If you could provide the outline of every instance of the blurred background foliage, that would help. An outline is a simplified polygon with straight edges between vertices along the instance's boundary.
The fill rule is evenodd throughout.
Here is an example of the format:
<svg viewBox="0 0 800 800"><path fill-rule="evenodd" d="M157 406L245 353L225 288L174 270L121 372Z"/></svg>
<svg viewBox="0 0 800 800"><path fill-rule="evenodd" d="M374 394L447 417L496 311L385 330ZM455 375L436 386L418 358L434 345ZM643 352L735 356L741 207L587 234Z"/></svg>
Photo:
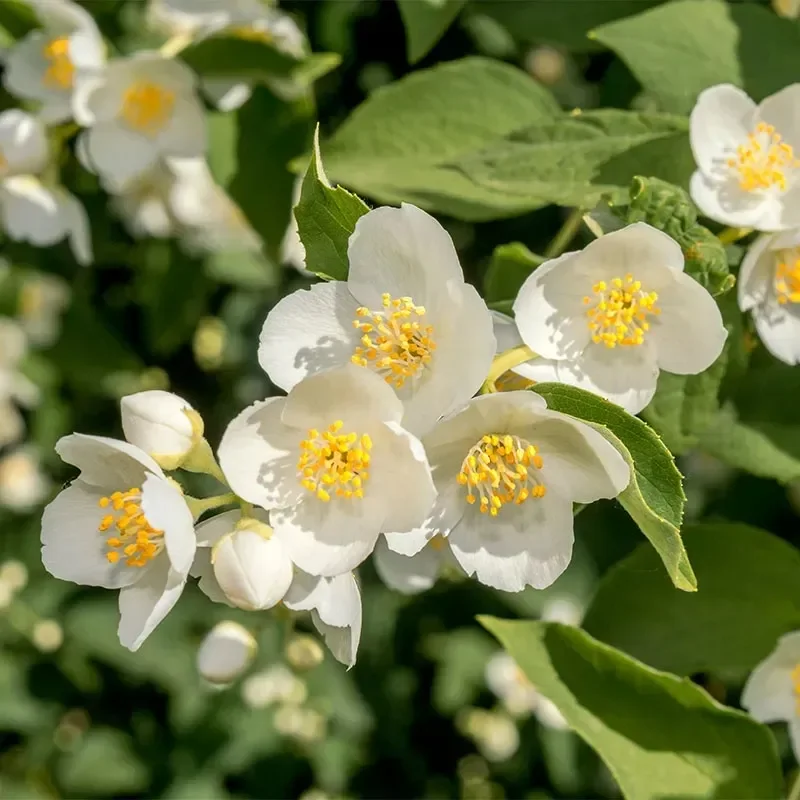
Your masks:
<svg viewBox="0 0 800 800"><path fill-rule="evenodd" d="M549 591L502 595L472 582L447 579L422 596L407 599L384 588L370 567L363 569L364 629L357 666L349 673L329 656L312 670L286 663L284 633L274 615L252 616L211 604L191 586L173 612L135 655L116 641L116 596L51 580L40 567L38 534L41 505L25 509L19 493L36 476L51 494L72 475L52 452L57 437L73 431L119 436L118 401L126 392L169 387L202 411L212 443L238 409L275 391L255 360L259 326L276 301L308 280L282 262L281 244L289 219L295 178L287 165L307 153L317 118L325 139L374 91L414 70L477 53L514 64L548 87L563 107L661 108L621 60L585 34L601 24L658 6L657 0L449 1L455 21L429 52L410 65L401 6L388 0L296 0L281 5L307 30L313 51L339 54L342 63L315 83L315 93L287 102L262 86L240 111L225 114L209 109L210 165L218 181L228 188L265 242L264 255L190 257L173 242L132 239L108 208L108 197L73 158L65 159L62 178L88 207L97 259L91 268L77 269L65 245L43 251L5 240L0 271L0 312L31 328L50 324L48 335L36 336L21 369L39 390L39 403L26 412L26 449L0 455L0 658L0 797L237 797L615 797L618 790L596 756L543 707L510 710L486 686L486 665L499 647L473 620L477 613L511 617L580 615L603 573L643 541L630 519L612 502L600 502L576 518L576 555L567 573ZM692 517L728 518L758 525L796 544L799 492L730 469L690 450L681 459ZM515 241L541 253L563 221L562 210L551 206L510 219L471 224L444 217L469 279L482 286L496 246ZM259 643L258 661L243 680L222 691L203 684L196 672L196 648L213 623L235 618L254 631ZM143 21L145 3L137 0L85 0L104 34L124 53L150 45ZM718 695L725 688L699 673L694 678ZM770 361L760 350L753 356L769 373ZM13 107L13 99L2 93L0 107Z"/></svg>

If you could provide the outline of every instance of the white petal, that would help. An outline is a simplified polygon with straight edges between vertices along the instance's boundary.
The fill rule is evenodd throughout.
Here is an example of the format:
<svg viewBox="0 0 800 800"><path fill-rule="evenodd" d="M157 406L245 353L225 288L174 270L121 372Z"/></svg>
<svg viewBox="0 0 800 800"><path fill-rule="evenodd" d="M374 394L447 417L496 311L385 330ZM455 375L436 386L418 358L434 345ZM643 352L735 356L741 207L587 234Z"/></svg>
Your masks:
<svg viewBox="0 0 800 800"><path fill-rule="evenodd" d="M18 109L11 109L0 113L0 150L6 162L5 168L14 174L30 173L34 174L40 172L46 164L48 157L48 146L45 128L38 119Z"/></svg>
<svg viewBox="0 0 800 800"><path fill-rule="evenodd" d="M77 263L84 266L93 262L93 250L88 216L82 204L77 198L64 190L59 188L56 193L64 229L69 238L70 248Z"/></svg>
<svg viewBox="0 0 800 800"><path fill-rule="evenodd" d="M118 632L121 644L132 651L136 651L155 628L166 616L181 596L187 577L172 570L168 559L162 556L154 561L153 565L138 582L122 589L119 596L120 621Z"/></svg>
<svg viewBox="0 0 800 800"><path fill-rule="evenodd" d="M795 717L795 700L791 673L800 662L800 632L796 631L781 637L772 653L754 669L744 687L741 699L742 706L757 720L766 723L781 720L789 720Z"/></svg>
<svg viewBox="0 0 800 800"><path fill-rule="evenodd" d="M649 403L655 392L658 375L658 370L653 349L646 342L640 346L608 348L601 344L593 344L587 347L579 361L572 362L558 361L557 372L560 381L590 391L619 405L632 414L638 413Z"/></svg>
<svg viewBox="0 0 800 800"><path fill-rule="evenodd" d="M759 121L765 122L775 127L776 131L786 143L790 145L796 153L800 150L800 83L793 83L765 99L759 104L756 116Z"/></svg>
<svg viewBox="0 0 800 800"><path fill-rule="evenodd" d="M675 274L674 284L659 291L658 305L661 309L661 314L655 321L647 335L656 345L658 366L662 369L677 374L698 374L711 366L721 354L727 335L719 308L710 293L688 274Z"/></svg>
<svg viewBox="0 0 800 800"><path fill-rule="evenodd" d="M126 442L108 438L75 433L61 438L54 448L63 461L77 467L81 472L81 480L97 486L122 491L134 487L140 487L148 471L164 479L163 472L156 462L141 450Z"/></svg>
<svg viewBox="0 0 800 800"><path fill-rule="evenodd" d="M383 379L366 369L351 364L347 364L308 377L294 387L286 399L281 418L286 425L303 430L310 428L326 428L335 420L343 420L345 430L363 431L370 421L400 422L403 415L403 406L395 393Z"/></svg>
<svg viewBox="0 0 800 800"><path fill-rule="evenodd" d="M524 344L514 318L495 310L490 311L492 319L494 335L497 343L497 352L501 353L508 350Z"/></svg>
<svg viewBox="0 0 800 800"><path fill-rule="evenodd" d="M126 566L123 560L114 565L108 561L106 539L109 535L99 532L100 522L107 512L98 505L99 500L106 492L77 479L72 485L62 491L44 510L41 529L42 559L45 569L55 577L82 585L118 588L131 584L142 576L141 569Z"/></svg>
<svg viewBox="0 0 800 800"><path fill-rule="evenodd" d="M699 96L690 116L690 141L695 160L700 170L709 175L717 169L720 161L746 141L753 129L756 106L744 91L730 84L720 84L704 90Z"/></svg>
<svg viewBox="0 0 800 800"><path fill-rule="evenodd" d="M760 338L768 350L777 358L787 364L794 365L800 363L800 311L790 304L782 305L778 304L774 296L770 296L765 303L756 307L752 311L753 319Z"/></svg>
<svg viewBox="0 0 800 800"><path fill-rule="evenodd" d="M197 656L198 671L203 678L211 683L224 685L232 682L247 670L257 653L257 642L248 630L238 623L231 621L224 621L214 626L201 643Z"/></svg>
<svg viewBox="0 0 800 800"><path fill-rule="evenodd" d="M252 94L252 88L246 83L232 81L228 79L205 79L202 84L203 92L217 109L224 112L228 112L236 110L245 104L250 98Z"/></svg>
<svg viewBox="0 0 800 800"><path fill-rule="evenodd" d="M233 604L245 610L261 610L271 608L283 599L293 579L293 567L285 549L277 537L266 539L256 531L241 529L222 539L216 546L213 556L214 575L220 588Z"/></svg>
<svg viewBox="0 0 800 800"><path fill-rule="evenodd" d="M772 247L776 237L772 235L760 235L748 249L741 264L737 282L737 296L739 307L742 311L746 311L765 301L770 289L770 283L772 279L775 260L775 256Z"/></svg>
<svg viewBox="0 0 800 800"><path fill-rule="evenodd" d="M434 218L415 206L405 203L399 208L383 207L372 210L359 219L349 242L348 252L349 264L348 286L352 294L363 305L374 309L381 308L381 294L388 293L394 298L410 296L415 304L428 307L438 303L448 281L452 279L463 281L463 274L456 250L448 233Z"/></svg>
<svg viewBox="0 0 800 800"><path fill-rule="evenodd" d="M723 182L710 179L700 171L696 171L691 178L690 187L691 197L703 215L722 224L737 227L751 227L763 230L774 230L775 216L780 214L781 208L772 195L743 191L733 177Z"/></svg>
<svg viewBox="0 0 800 800"><path fill-rule="evenodd" d="M13 46L4 56L4 65L3 82L5 87L10 93L23 99L39 100L50 91L44 85L44 77L48 68L48 64L43 54L44 47L49 43L49 37L39 30L31 32Z"/></svg>
<svg viewBox="0 0 800 800"><path fill-rule="evenodd" d="M193 93L188 96L180 96L176 98L172 119L168 127L158 138L158 145L160 153L166 156L186 158L201 156L205 153L207 146L206 119L204 110Z"/></svg>
<svg viewBox="0 0 800 800"><path fill-rule="evenodd" d="M196 539L198 548L211 548L225 535L233 531L236 524L242 516L238 509L234 509L214 516L198 524L195 529ZM268 519L264 513L263 522Z"/></svg>
<svg viewBox="0 0 800 800"><path fill-rule="evenodd" d="M62 239L66 234L55 195L36 178L28 175L7 177L0 185L0 202L4 228L9 236L18 241L26 241L38 247L50 246Z"/></svg>
<svg viewBox="0 0 800 800"><path fill-rule="evenodd" d="M580 298L591 286L591 279L585 280L580 270L580 253L567 253L538 267L525 281L518 294L513 307L515 320L522 339L535 353L546 358L561 359L578 355L591 339Z"/></svg>
<svg viewBox="0 0 800 800"><path fill-rule="evenodd" d="M154 455L183 457L192 449L195 434L192 423L186 413L192 410L192 405L174 393L160 390L148 390L123 397L120 404L122 429L127 440L144 451Z"/></svg>
<svg viewBox="0 0 800 800"><path fill-rule="evenodd" d="M92 168L102 177L121 187L126 185L155 165L159 154L153 142L146 137L132 132L113 122L97 124L86 132L86 152Z"/></svg>
<svg viewBox="0 0 800 800"><path fill-rule="evenodd" d="M230 423L223 436L218 451L220 465L232 489L243 499L267 509L292 505L306 494L298 480L297 465L302 434L283 426L281 416L285 403L285 398L270 398L256 403L243 411Z"/></svg>
<svg viewBox="0 0 800 800"><path fill-rule="evenodd" d="M83 74L100 71L104 65L106 50L102 37L92 19L90 24L75 31L69 38L69 56L78 73Z"/></svg>
<svg viewBox="0 0 800 800"><path fill-rule="evenodd" d="M558 381L558 367L559 361L542 358L536 358L514 367L513 371L522 377L536 383Z"/></svg>
<svg viewBox="0 0 800 800"><path fill-rule="evenodd" d="M306 376L320 370L349 363L362 333L353 327L358 305L343 281L314 284L309 290L298 290L284 297L270 312L261 331L258 355L260 365L275 384L288 391Z"/></svg>
<svg viewBox="0 0 800 800"><path fill-rule="evenodd" d="M444 548L449 546L442 541L443 549L438 549L430 544L413 556L405 556L390 550L385 540L381 538L376 547L374 555L374 565L383 582L390 588L405 594L413 594L427 590L434 585L442 564Z"/></svg>
<svg viewBox="0 0 800 800"><path fill-rule="evenodd" d="M553 492L548 492L544 497L529 500L519 505L511 504L504 506L495 518L471 509L451 533L448 539L455 557L468 575L474 575L481 583L503 591L516 592L530 586L540 589L550 586L566 568L571 560L573 540L573 524L572 503Z"/></svg>
<svg viewBox="0 0 800 800"><path fill-rule="evenodd" d="M189 571L195 555L196 541L193 516L180 490L163 478L151 474L146 477L142 489L141 508L151 526L164 532L165 546L173 571L185 576Z"/></svg>

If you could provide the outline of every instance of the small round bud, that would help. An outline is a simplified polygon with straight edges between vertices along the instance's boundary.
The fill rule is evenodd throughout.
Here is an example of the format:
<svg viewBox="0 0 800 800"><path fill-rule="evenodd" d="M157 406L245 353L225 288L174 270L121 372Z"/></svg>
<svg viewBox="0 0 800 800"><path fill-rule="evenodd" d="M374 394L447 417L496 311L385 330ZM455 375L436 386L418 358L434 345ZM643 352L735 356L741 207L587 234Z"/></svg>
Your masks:
<svg viewBox="0 0 800 800"><path fill-rule="evenodd" d="M206 681L215 684L229 684L240 676L249 668L257 653L257 642L248 630L238 623L231 621L222 621L212 628L201 643L197 656L197 670Z"/></svg>
<svg viewBox="0 0 800 800"><path fill-rule="evenodd" d="M27 449L21 449L0 458L0 505L19 511L29 510L43 500L48 490L46 478L42 472L38 459L35 454Z"/></svg>
<svg viewBox="0 0 800 800"><path fill-rule="evenodd" d="M212 563L215 577L221 590L232 604L245 610L261 610L271 608L283 599L293 579L293 565L280 540L272 536L272 529L255 519L243 518L237 524L236 529L219 540L212 550Z"/></svg>
<svg viewBox="0 0 800 800"><path fill-rule="evenodd" d="M21 591L27 585L28 579L28 569L23 563L17 560L9 560L0 565L0 581L10 587L13 592Z"/></svg>
<svg viewBox="0 0 800 800"><path fill-rule="evenodd" d="M33 644L39 650L44 653L54 652L60 648L63 642L63 630L59 623L54 620L44 619L36 623L33 628L32 637Z"/></svg>
<svg viewBox="0 0 800 800"><path fill-rule="evenodd" d="M545 85L555 85L565 74L567 63L563 54L556 49L548 46L540 46L530 51L525 58L525 67L531 75Z"/></svg>
<svg viewBox="0 0 800 800"><path fill-rule="evenodd" d="M286 657L290 665L299 671L307 671L312 669L319 665L324 659L324 651L318 640L312 636L304 634L296 634L289 642L286 648Z"/></svg>
<svg viewBox="0 0 800 800"><path fill-rule="evenodd" d="M178 468L204 434L202 419L187 402L175 394L160 390L149 390L123 397L121 401L121 415L123 432L127 441L149 454L165 469Z"/></svg>

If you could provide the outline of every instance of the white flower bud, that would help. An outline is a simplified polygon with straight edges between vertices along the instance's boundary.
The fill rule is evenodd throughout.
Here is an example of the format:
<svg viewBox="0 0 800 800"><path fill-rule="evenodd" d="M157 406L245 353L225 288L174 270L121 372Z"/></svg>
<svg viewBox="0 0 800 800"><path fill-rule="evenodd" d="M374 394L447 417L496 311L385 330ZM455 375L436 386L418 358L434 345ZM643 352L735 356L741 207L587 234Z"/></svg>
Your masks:
<svg viewBox="0 0 800 800"><path fill-rule="evenodd" d="M256 520L246 518L239 521L235 530L218 541L212 552L212 563L216 580L229 601L238 607L247 610L261 610L271 608L283 599L292 581L293 575L292 563L281 542L272 535L272 528Z"/></svg>
<svg viewBox="0 0 800 800"><path fill-rule="evenodd" d="M197 670L206 681L216 684L227 684L232 682L245 672L254 659L257 652L257 643L249 631L241 625L232 621L224 621L217 624L206 636L200 646L197 656Z"/></svg>
<svg viewBox="0 0 800 800"><path fill-rule="evenodd" d="M322 663L324 656L324 651L318 640L314 637L306 634L296 634L289 642L286 648L286 656L287 660L291 666L300 671L306 671L312 669Z"/></svg>
<svg viewBox="0 0 800 800"><path fill-rule="evenodd" d="M203 421L189 403L173 393L161 390L149 390L123 397L121 401L122 428L127 441L149 454L162 466L168 469L177 468L203 437Z"/></svg>

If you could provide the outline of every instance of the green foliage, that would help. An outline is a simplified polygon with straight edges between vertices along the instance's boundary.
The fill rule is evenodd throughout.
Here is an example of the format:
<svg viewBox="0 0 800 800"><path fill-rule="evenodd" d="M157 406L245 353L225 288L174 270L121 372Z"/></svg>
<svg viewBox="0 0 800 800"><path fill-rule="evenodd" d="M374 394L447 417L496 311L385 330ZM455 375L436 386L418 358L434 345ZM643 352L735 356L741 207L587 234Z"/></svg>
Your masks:
<svg viewBox="0 0 800 800"><path fill-rule="evenodd" d="M398 6L405 26L407 55L410 63L415 63L426 55L451 25L460 12L467 0L398 0Z"/></svg>
<svg viewBox="0 0 800 800"><path fill-rule="evenodd" d="M696 591L697 582L680 535L685 499L681 476L676 467L672 456L657 435L648 425L609 402L579 388L553 383L540 383L535 386L535 391L546 399L548 407L591 423L619 450L631 467L631 483L618 499L657 551L674 585L685 591Z"/></svg>
<svg viewBox="0 0 800 800"><path fill-rule="evenodd" d="M694 594L678 593L660 573L656 557L648 547L641 547L613 568L602 580L584 619L584 627L591 635L657 668L685 676L705 672L739 683L773 649L778 637L800 626L800 588L797 581L800 556L795 548L768 532L740 524L719 522L686 526L683 537L702 590Z"/></svg>
<svg viewBox="0 0 800 800"><path fill-rule="evenodd" d="M713 797L718 798L781 797L783 789L779 765L770 732L744 714L722 707L691 682L653 669L596 640L583 631L552 623L501 620L482 616L481 623L495 634L539 691L558 707L572 728L599 753L617 781L625 797L641 799L671 796L690 798Z"/></svg>
<svg viewBox="0 0 800 800"><path fill-rule="evenodd" d="M545 259L532 252L523 244L519 242L509 243L495 248L488 268L484 278L484 297L489 304L496 304L503 301L513 301L525 280Z"/></svg>

